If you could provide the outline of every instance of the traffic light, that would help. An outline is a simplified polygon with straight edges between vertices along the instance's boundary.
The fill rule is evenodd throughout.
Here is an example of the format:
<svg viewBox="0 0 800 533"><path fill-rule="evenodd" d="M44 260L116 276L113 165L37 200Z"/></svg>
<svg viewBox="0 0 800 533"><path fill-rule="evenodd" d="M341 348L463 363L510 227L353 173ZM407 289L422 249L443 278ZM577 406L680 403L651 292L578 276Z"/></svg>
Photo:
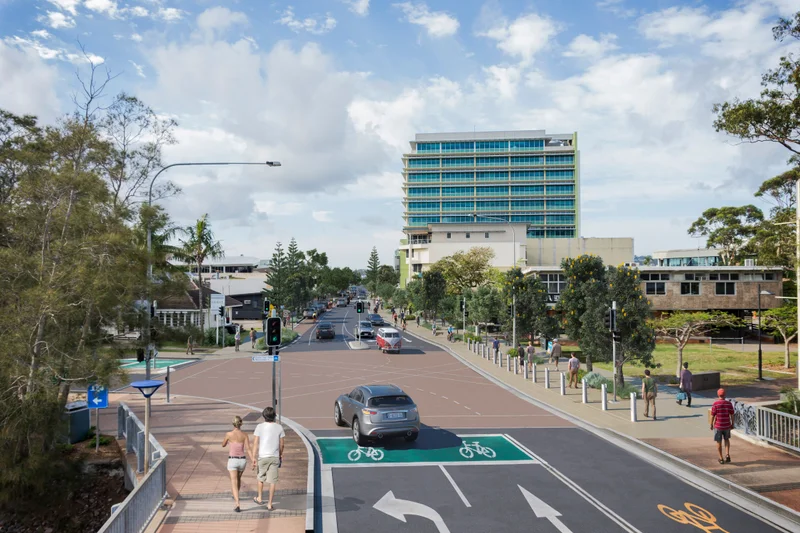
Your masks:
<svg viewBox="0 0 800 533"><path fill-rule="evenodd" d="M604 325L607 330L612 331L613 331L612 324L612 316L611 313L613 312L609 309L607 309L604 318Z"/></svg>
<svg viewBox="0 0 800 533"><path fill-rule="evenodd" d="M225 308L224 306L220 306L219 308L218 306L218 314L220 317L224 317L225 315Z"/></svg>
<svg viewBox="0 0 800 533"><path fill-rule="evenodd" d="M271 302L265 298L264 303L264 309L263 311L264 315L268 317L270 314Z"/></svg>
<svg viewBox="0 0 800 533"><path fill-rule="evenodd" d="M363 302L359 301L356 304L356 309L357 313L363 313L364 311L364 307Z"/></svg>
<svg viewBox="0 0 800 533"><path fill-rule="evenodd" d="M266 332L267 338L267 346L271 347L281 346L281 332L282 326L281 319L276 317L271 317L267 319L267 328Z"/></svg>
<svg viewBox="0 0 800 533"><path fill-rule="evenodd" d="M465 312L465 300L463 299L461 299L460 304L460 310L462 313Z"/></svg>
<svg viewBox="0 0 800 533"><path fill-rule="evenodd" d="M617 331L613 331L612 333L612 337L614 342L620 342L621 340L621 333Z"/></svg>

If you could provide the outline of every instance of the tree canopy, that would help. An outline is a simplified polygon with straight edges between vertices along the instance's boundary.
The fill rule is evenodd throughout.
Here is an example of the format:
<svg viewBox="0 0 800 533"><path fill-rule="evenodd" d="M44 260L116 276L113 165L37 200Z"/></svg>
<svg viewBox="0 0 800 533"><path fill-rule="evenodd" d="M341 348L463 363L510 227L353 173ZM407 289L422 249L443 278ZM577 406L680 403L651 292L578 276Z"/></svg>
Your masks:
<svg viewBox="0 0 800 533"><path fill-rule="evenodd" d="M429 270L441 272L445 279L448 294L463 294L465 290L474 289L490 281L492 273L491 261L494 257L494 251L488 247L474 247L466 251L458 251L450 256L444 257L431 266Z"/></svg>
<svg viewBox="0 0 800 533"><path fill-rule="evenodd" d="M720 251L720 258L723 265L735 265L740 257L740 252L757 232L759 225L764 220L763 211L752 205L737 207L708 208L690 227L688 233L693 236L706 236L708 247L718 247Z"/></svg>

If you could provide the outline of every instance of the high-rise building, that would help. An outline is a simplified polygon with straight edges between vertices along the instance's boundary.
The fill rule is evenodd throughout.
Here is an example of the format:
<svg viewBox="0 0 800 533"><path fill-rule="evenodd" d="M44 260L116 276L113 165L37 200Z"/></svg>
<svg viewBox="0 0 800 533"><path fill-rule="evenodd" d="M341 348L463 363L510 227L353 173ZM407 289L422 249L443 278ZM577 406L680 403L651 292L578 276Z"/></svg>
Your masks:
<svg viewBox="0 0 800 533"><path fill-rule="evenodd" d="M416 134L409 153L403 156L405 232L411 237L416 234L426 234L431 224L513 223L525 225L528 238L573 238L580 235L579 198L579 154L577 148L577 134L548 134L543 130L524 131Z"/></svg>

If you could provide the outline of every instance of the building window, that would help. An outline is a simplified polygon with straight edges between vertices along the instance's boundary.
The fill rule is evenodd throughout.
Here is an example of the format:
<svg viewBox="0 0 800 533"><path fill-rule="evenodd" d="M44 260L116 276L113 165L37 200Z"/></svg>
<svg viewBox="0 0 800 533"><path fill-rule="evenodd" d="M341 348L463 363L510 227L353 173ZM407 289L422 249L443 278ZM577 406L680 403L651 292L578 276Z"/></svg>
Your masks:
<svg viewBox="0 0 800 533"><path fill-rule="evenodd" d="M708 279L715 281L739 281L739 273L719 273L717 274L710 274Z"/></svg>
<svg viewBox="0 0 800 533"><path fill-rule="evenodd" d="M735 283L731 282L717 282L716 286L715 295L735 295Z"/></svg>
<svg viewBox="0 0 800 533"><path fill-rule="evenodd" d="M414 258L414 253L415 251L412 247L411 252L411 258Z"/></svg>
<svg viewBox="0 0 800 533"><path fill-rule="evenodd" d="M420 264L414 264L413 266L412 264L413 272L413 273L417 274L421 274L422 272L422 265Z"/></svg>
<svg viewBox="0 0 800 533"><path fill-rule="evenodd" d="M697 282L681 282L681 295L700 295L700 284Z"/></svg>
<svg viewBox="0 0 800 533"><path fill-rule="evenodd" d="M669 281L671 276L667 273L640 273L640 279L644 281Z"/></svg>
<svg viewBox="0 0 800 533"><path fill-rule="evenodd" d="M774 280L774 274L772 273L765 273L764 276L764 280L766 281L770 281Z"/></svg>
<svg viewBox="0 0 800 533"><path fill-rule="evenodd" d="M466 233L466 238L469 239L470 237L470 233Z"/></svg>
<svg viewBox="0 0 800 533"><path fill-rule="evenodd" d="M646 284L646 295L666 295L665 287L665 283L661 282L655 283L651 282Z"/></svg>
<svg viewBox="0 0 800 533"><path fill-rule="evenodd" d="M446 238L449 239L451 238L451 234L449 231L446 235Z"/></svg>
<svg viewBox="0 0 800 533"><path fill-rule="evenodd" d="M489 238L489 234L487 231L485 234L485 238L487 239Z"/></svg>

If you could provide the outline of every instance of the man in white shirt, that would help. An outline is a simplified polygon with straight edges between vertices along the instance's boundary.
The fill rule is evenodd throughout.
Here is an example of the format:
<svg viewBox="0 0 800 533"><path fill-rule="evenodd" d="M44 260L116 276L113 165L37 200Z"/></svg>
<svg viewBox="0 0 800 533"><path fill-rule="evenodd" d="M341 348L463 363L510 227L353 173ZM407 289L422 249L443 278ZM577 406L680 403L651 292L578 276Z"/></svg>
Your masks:
<svg viewBox="0 0 800 533"><path fill-rule="evenodd" d="M254 502L260 505L264 504L262 496L264 483L269 483L269 496L267 507L269 511L274 510L272 506L275 486L278 481L278 470L282 461L284 446L285 433L282 426L275 422L276 414L273 407L266 407L262 412L265 422L259 424L255 429L252 454L253 460L253 468L258 467L257 477L258 481L258 496L254 498Z"/></svg>

